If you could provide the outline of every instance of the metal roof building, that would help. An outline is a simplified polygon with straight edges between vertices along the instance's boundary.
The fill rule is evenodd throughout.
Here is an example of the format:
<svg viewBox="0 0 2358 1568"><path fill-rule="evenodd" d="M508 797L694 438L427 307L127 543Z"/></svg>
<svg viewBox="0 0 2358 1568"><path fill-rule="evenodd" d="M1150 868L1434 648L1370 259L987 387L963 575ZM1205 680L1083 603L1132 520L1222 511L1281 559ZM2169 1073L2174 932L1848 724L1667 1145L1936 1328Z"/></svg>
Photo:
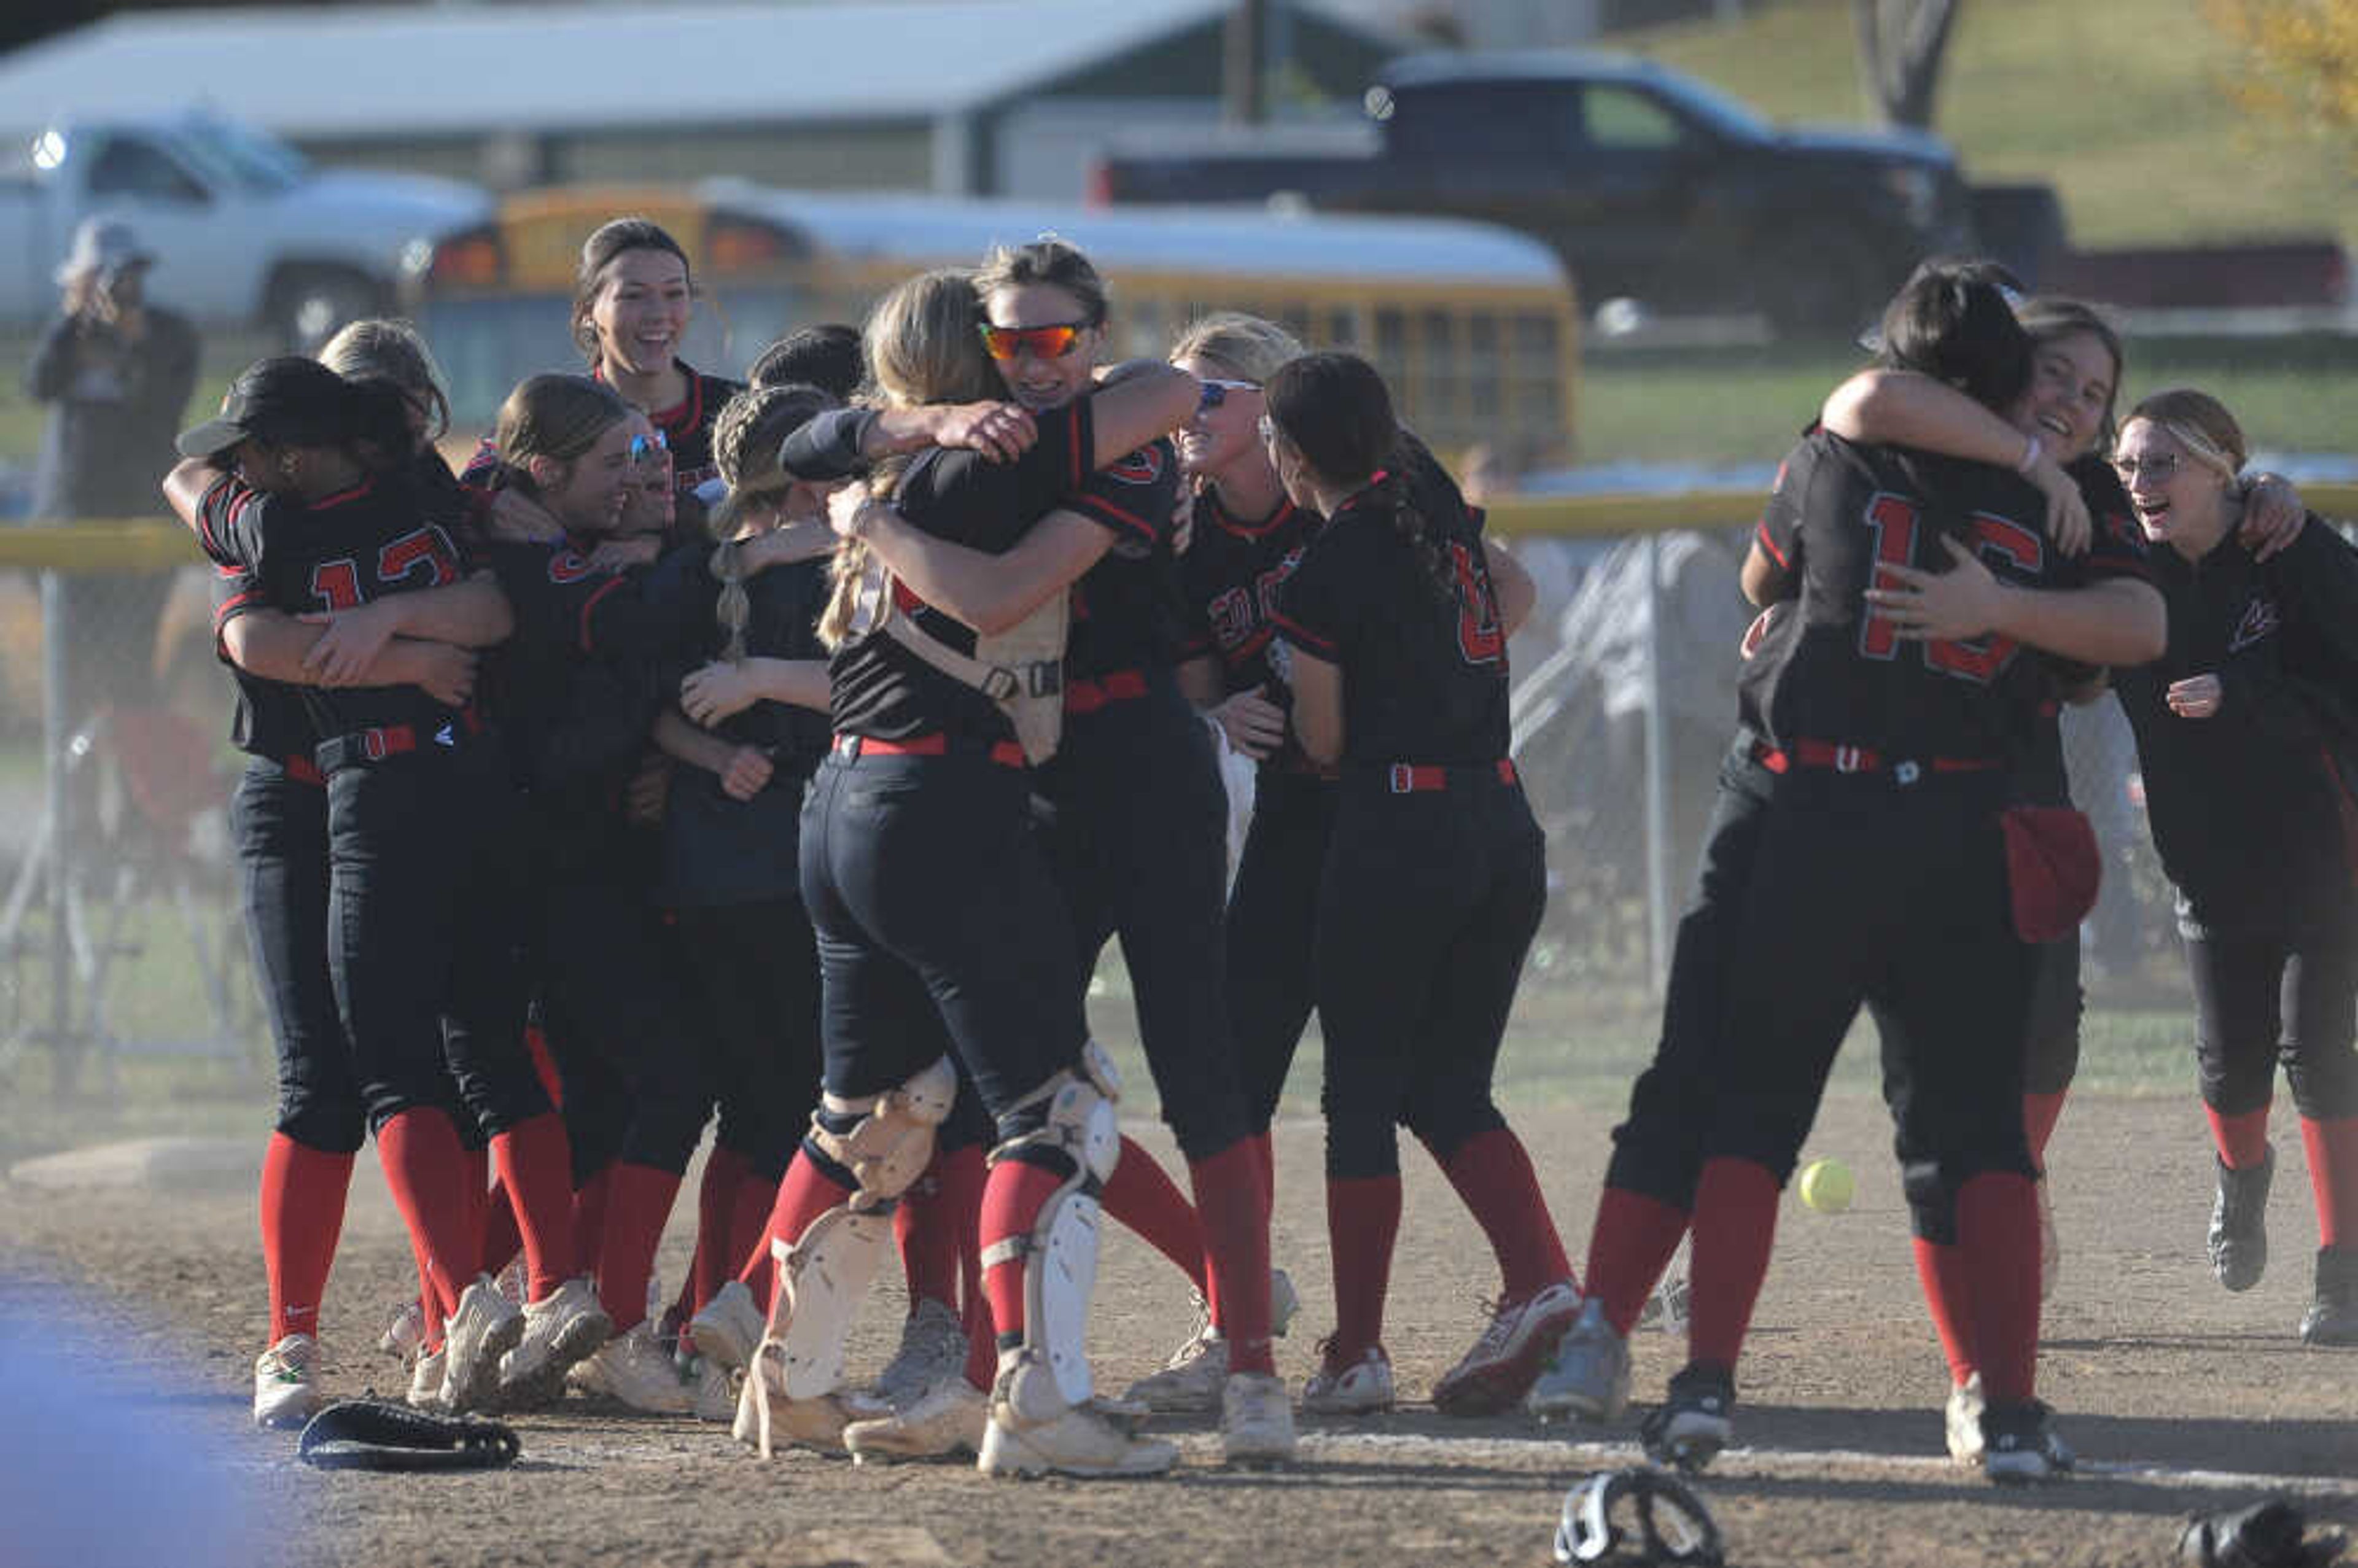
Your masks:
<svg viewBox="0 0 2358 1568"><path fill-rule="evenodd" d="M59 116L106 117L196 100L209 102L331 159L424 168L503 185L579 178L669 178L729 174L776 184L930 189L964 194L1073 195L1095 138L1113 131L1204 125L1217 115L1226 0L840 0L837 3L687 5L657 8L590 5L223 9L124 14L0 58L0 133L21 135ZM1398 38L1303 3L1282 9L1282 99L1354 104L1376 66L1402 47Z"/></svg>

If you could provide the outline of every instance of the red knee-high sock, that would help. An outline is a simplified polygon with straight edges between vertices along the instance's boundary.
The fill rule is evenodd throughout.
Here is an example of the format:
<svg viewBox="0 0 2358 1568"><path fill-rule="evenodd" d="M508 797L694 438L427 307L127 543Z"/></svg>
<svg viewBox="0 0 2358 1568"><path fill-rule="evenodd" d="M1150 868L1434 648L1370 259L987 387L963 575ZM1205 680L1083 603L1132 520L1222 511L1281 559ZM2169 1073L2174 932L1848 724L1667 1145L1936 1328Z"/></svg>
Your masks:
<svg viewBox="0 0 2358 1568"><path fill-rule="evenodd" d="M647 1293L655 1251L683 1177L678 1173L623 1161L613 1167L597 1275L600 1301L618 1336L645 1320Z"/></svg>
<svg viewBox="0 0 2358 1568"><path fill-rule="evenodd" d="M958 1301L962 1320L983 1323L985 1343L990 1342L987 1306L981 1285L979 1227L982 1196L988 1178L987 1151L977 1143L950 1152L936 1164L936 1174L941 1188L939 1203L950 1219L955 1232L959 1293Z"/></svg>
<svg viewBox="0 0 2358 1568"><path fill-rule="evenodd" d="M1780 1188L1773 1173L1765 1166L1748 1160L1723 1156L1705 1162L1699 1179L1694 1211L1689 1350L1692 1361L1735 1368L1772 1253Z"/></svg>
<svg viewBox="0 0 2358 1568"><path fill-rule="evenodd" d="M798 1151L789 1164L772 1209L764 1238L758 1249L759 1262L741 1273L766 1310L776 1287L773 1246L777 1241L790 1245L799 1239L811 1224L830 1209L849 1202L855 1189L833 1180L805 1151Z"/></svg>
<svg viewBox="0 0 2358 1568"><path fill-rule="evenodd" d="M448 1114L436 1108L414 1107L389 1118L377 1132L379 1155L392 1195L423 1261L434 1315L444 1319L456 1313L459 1294L473 1276L470 1271L480 1252L472 1219L473 1202L458 1133Z"/></svg>
<svg viewBox="0 0 2358 1568"><path fill-rule="evenodd" d="M963 1373L970 1385L984 1391L990 1391L995 1379L998 1354L994 1322L988 1302L978 1290L972 1309L966 1316L964 1325L968 1336L968 1353Z"/></svg>
<svg viewBox="0 0 2358 1568"><path fill-rule="evenodd" d="M2239 1170L2259 1166L2266 1158L2268 1148L2267 1125L2270 1107L2265 1105L2255 1110L2231 1116L2205 1107L2219 1157L2228 1168Z"/></svg>
<svg viewBox="0 0 2358 1568"><path fill-rule="evenodd" d="M317 1336L319 1309L340 1235L354 1155L312 1149L282 1133L274 1133L266 1147L260 1184L259 1210L262 1242L269 1291L271 1344L292 1335Z"/></svg>
<svg viewBox="0 0 2358 1568"><path fill-rule="evenodd" d="M944 1204L944 1190L939 1173L944 1158L937 1153L925 1173L902 1197L893 1214L894 1236L904 1272L909 1303L913 1312L919 1302L931 1299L957 1311L959 1301L958 1238L955 1218Z"/></svg>
<svg viewBox="0 0 2358 1568"><path fill-rule="evenodd" d="M1648 1300L1689 1227L1689 1212L1635 1191L1606 1186L1600 1198L1585 1272L1585 1291L1601 1301L1608 1322L1624 1338L1633 1330Z"/></svg>
<svg viewBox="0 0 2358 1568"><path fill-rule="evenodd" d="M1364 1178L1326 1178L1327 1217L1336 1310L1336 1330L1328 1348L1327 1366L1338 1368L1351 1366L1381 1343L1389 1276L1401 1209L1401 1181L1398 1174Z"/></svg>
<svg viewBox="0 0 2358 1568"><path fill-rule="evenodd" d="M1002 1240L1032 1237L1043 1206L1065 1180L1058 1173L1010 1158L991 1168L983 1188L978 1230L980 1249L987 1252ZM1009 1344L1020 1341L1026 1325L1022 1260L1020 1255L984 1268L983 1284L999 1341Z"/></svg>
<svg viewBox="0 0 2358 1568"><path fill-rule="evenodd" d="M2052 1093L2026 1093L2024 1097L2024 1114L2026 1132L2033 1160L2044 1170L2045 1152L2064 1108L2068 1090Z"/></svg>
<svg viewBox="0 0 2358 1568"><path fill-rule="evenodd" d="M2303 1117L2300 1122L2307 1162L2315 1200L2320 1247L2338 1247L2358 1239L2358 1117L2315 1120Z"/></svg>
<svg viewBox="0 0 2358 1568"><path fill-rule="evenodd" d="M1213 1320L1229 1344L1229 1370L1275 1373L1271 1347L1270 1246L1267 1211L1262 1198L1257 1158L1250 1140L1240 1140L1214 1156L1190 1162L1191 1183L1205 1239L1216 1311Z"/></svg>
<svg viewBox="0 0 2358 1568"><path fill-rule="evenodd" d="M1952 1385L1963 1385L1978 1368L1971 1283L1961 1247L1936 1243L1918 1238L1913 1240L1915 1264L1927 1307L1949 1368Z"/></svg>
<svg viewBox="0 0 2358 1568"><path fill-rule="evenodd" d="M1503 1300L1520 1303L1553 1282L1571 1279L1572 1269L1524 1145L1509 1129L1497 1128L1475 1135L1441 1163L1444 1173L1487 1238L1501 1272Z"/></svg>
<svg viewBox="0 0 2358 1568"><path fill-rule="evenodd" d="M492 1152L514 1207L529 1272L528 1299L539 1302L582 1269L576 1231L569 1140L560 1117L545 1111L522 1122L492 1141Z"/></svg>
<svg viewBox="0 0 2358 1568"><path fill-rule="evenodd" d="M1199 1217L1181 1191L1148 1152L1125 1135L1116 1168L1104 1185L1101 1201L1105 1212L1141 1238L1187 1274L1195 1290L1210 1297L1204 1257L1204 1235Z"/></svg>
<svg viewBox="0 0 2358 1568"><path fill-rule="evenodd" d="M523 1242L510 1192L503 1182L492 1184L488 1191L479 1268L481 1272L496 1277L517 1254Z"/></svg>
<svg viewBox="0 0 2358 1568"><path fill-rule="evenodd" d="M1964 1182L1957 1195L1958 1248L1969 1287L1975 1363L1982 1374L1985 1399L1993 1405L2018 1403L2034 1395L2039 1312L2039 1236L2035 1185L2028 1178L2006 1172L1984 1172Z"/></svg>
<svg viewBox="0 0 2358 1568"><path fill-rule="evenodd" d="M573 1228L578 1256L590 1263L592 1273L601 1255L613 1167L611 1163L590 1176L573 1195Z"/></svg>
<svg viewBox="0 0 2358 1568"><path fill-rule="evenodd" d="M676 1304L682 1321L691 1318L712 1296L730 1275L741 1253L732 1248L735 1206L749 1168L742 1156L716 1143L707 1159L698 1187L697 1233L691 1262Z"/></svg>
<svg viewBox="0 0 2358 1568"><path fill-rule="evenodd" d="M779 1184L750 1171L741 1184L731 1214L731 1226L724 1259L737 1260L741 1266L734 1277L744 1278L742 1264L755 1251L767 1258L767 1226L777 1195Z"/></svg>

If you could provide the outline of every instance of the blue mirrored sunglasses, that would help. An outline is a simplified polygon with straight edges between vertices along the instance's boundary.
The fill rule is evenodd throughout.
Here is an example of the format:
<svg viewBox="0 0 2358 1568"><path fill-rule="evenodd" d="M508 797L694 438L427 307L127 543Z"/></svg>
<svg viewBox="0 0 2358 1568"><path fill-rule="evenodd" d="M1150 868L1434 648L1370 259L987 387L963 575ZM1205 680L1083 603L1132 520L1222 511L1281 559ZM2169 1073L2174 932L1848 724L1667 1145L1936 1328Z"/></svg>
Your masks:
<svg viewBox="0 0 2358 1568"><path fill-rule="evenodd" d="M1218 408L1223 406L1232 392L1257 392L1262 389L1260 384L1245 381L1206 379L1200 383L1199 412Z"/></svg>
<svg viewBox="0 0 2358 1568"><path fill-rule="evenodd" d="M628 449L629 461L634 465L644 465L657 460L668 452L667 439L660 430L652 434L641 433L633 435Z"/></svg>

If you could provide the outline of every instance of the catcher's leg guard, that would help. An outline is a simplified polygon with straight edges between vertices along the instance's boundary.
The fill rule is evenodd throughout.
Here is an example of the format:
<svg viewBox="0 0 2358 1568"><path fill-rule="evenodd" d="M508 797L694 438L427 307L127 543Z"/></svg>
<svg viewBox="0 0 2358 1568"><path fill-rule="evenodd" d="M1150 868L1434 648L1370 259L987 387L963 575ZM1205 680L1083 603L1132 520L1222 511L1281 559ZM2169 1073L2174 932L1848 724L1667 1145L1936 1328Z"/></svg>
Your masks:
<svg viewBox="0 0 2358 1568"><path fill-rule="evenodd" d="M752 1359L741 1408L741 1423L750 1411L763 1455L770 1452L770 1394L794 1400L820 1400L840 1382L848 1331L892 1235L893 1202L923 1173L932 1156L935 1129L948 1116L957 1088L955 1070L945 1056L893 1091L857 1101L825 1095L806 1141L816 1154L851 1174L857 1187L849 1200L818 1216L795 1240L773 1239L778 1281L766 1333Z"/></svg>
<svg viewBox="0 0 2358 1568"><path fill-rule="evenodd" d="M1100 1191L1120 1156L1120 1141L1114 1108L1120 1079L1103 1051L1092 1042L1085 1049L1078 1073L1061 1074L1041 1091L1050 1098L1045 1122L1038 1130L1011 1140L992 1151L992 1162L1015 1157L1064 1173L1064 1182L1043 1205L1029 1236L1005 1238L986 1250L981 1260L986 1269L1020 1257L1024 1268L1025 1318L1022 1344L1002 1354L997 1399L1005 1408L1004 1418L1020 1426L1044 1423L1091 1400L1094 1389L1086 1352L1086 1319L1096 1271Z"/></svg>

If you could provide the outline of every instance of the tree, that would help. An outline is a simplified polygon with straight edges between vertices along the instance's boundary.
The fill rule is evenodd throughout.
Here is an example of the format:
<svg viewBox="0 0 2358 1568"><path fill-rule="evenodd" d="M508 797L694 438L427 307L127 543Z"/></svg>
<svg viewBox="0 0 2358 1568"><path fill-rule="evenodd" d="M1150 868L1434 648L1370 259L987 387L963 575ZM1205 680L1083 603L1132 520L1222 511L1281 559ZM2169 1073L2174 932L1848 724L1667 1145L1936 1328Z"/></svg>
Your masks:
<svg viewBox="0 0 2358 1568"><path fill-rule="evenodd" d="M1883 123L1929 130L1932 122L1935 94L1943 55L1963 0L1852 0L1861 75L1867 96Z"/></svg>
<svg viewBox="0 0 2358 1568"><path fill-rule="evenodd" d="M2358 0L2206 0L2206 10L2214 26L2243 49L2245 66L2230 80L2229 90L2239 102L2255 112L2331 135L2358 135Z"/></svg>

